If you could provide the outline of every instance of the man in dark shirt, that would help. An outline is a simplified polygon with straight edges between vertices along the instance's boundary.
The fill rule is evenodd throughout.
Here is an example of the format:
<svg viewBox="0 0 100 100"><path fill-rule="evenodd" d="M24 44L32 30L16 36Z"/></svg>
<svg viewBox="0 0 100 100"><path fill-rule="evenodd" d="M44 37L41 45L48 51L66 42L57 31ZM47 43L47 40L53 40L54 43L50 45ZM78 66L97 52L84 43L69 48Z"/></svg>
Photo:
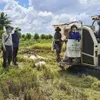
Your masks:
<svg viewBox="0 0 100 100"><path fill-rule="evenodd" d="M15 30L15 31L12 35L13 48L13 61L14 65L17 65L17 56L19 45L19 37L18 30Z"/></svg>
<svg viewBox="0 0 100 100"><path fill-rule="evenodd" d="M57 55L56 59L58 63L61 59L60 60L61 47L62 47L61 42L61 33L60 32L61 30L58 26L55 31L56 31L54 35L55 46L56 52L56 57Z"/></svg>

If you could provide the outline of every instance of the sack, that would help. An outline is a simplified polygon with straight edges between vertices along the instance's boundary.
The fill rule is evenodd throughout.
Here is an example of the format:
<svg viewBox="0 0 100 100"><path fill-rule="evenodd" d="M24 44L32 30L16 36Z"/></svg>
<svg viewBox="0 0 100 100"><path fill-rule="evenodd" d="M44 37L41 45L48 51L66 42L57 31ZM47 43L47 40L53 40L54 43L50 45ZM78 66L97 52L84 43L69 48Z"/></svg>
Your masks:
<svg viewBox="0 0 100 100"><path fill-rule="evenodd" d="M80 46L80 42L79 42L76 40L68 39L67 45L67 49L66 53L68 57L81 57L81 51Z"/></svg>

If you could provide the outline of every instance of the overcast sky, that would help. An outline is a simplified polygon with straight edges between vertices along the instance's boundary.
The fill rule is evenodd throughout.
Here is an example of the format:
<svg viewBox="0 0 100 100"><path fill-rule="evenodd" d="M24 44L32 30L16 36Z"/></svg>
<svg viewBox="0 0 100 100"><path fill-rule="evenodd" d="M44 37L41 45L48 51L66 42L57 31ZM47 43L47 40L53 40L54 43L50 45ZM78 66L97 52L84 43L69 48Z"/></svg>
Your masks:
<svg viewBox="0 0 100 100"><path fill-rule="evenodd" d="M58 23L69 22L75 20L81 20L85 23L83 24L87 24L91 25L92 22L91 17L92 15L96 15L100 14L100 0L0 0L0 12L3 11L8 14L8 15L12 21L12 26L13 24L16 28L17 26L20 27L22 29L22 33L26 33L29 32L33 34L34 32L43 33L54 33L54 29L53 29L52 25Z"/></svg>

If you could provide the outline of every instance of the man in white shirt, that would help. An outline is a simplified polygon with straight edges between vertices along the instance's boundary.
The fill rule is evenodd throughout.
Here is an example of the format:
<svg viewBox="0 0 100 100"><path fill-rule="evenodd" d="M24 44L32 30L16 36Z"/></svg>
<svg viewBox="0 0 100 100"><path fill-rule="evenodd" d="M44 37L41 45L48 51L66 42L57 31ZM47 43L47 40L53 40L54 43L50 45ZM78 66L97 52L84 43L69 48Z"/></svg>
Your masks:
<svg viewBox="0 0 100 100"><path fill-rule="evenodd" d="M6 32L2 34L2 39L3 53L3 67L6 68L9 66L12 60L13 44L12 41L12 35L11 35L13 28L10 26L6 26L5 29L6 27Z"/></svg>

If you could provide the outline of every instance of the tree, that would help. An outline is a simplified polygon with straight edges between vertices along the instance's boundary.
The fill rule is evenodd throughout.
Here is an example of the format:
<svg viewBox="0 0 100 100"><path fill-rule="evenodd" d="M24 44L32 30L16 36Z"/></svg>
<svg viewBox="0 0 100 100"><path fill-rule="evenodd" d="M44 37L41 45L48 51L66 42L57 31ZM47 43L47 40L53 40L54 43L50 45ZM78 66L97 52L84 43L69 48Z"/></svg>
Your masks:
<svg viewBox="0 0 100 100"><path fill-rule="evenodd" d="M4 28L4 26L11 24L11 21L10 21L8 16L6 16L8 15L3 12L1 12L0 15L0 29L3 30Z"/></svg>
<svg viewBox="0 0 100 100"><path fill-rule="evenodd" d="M40 38L43 39L45 39L45 34L41 34Z"/></svg>
<svg viewBox="0 0 100 100"><path fill-rule="evenodd" d="M49 39L52 39L53 37L50 33L48 36Z"/></svg>
<svg viewBox="0 0 100 100"><path fill-rule="evenodd" d="M37 33L34 34L34 39L38 40L39 38L39 34Z"/></svg>
<svg viewBox="0 0 100 100"><path fill-rule="evenodd" d="M21 36L24 40L25 38L25 34L22 34Z"/></svg>
<svg viewBox="0 0 100 100"><path fill-rule="evenodd" d="M26 34L26 39L31 39L32 35L29 33Z"/></svg>
<svg viewBox="0 0 100 100"><path fill-rule="evenodd" d="M45 35L45 39L49 39L49 36L47 35Z"/></svg>

